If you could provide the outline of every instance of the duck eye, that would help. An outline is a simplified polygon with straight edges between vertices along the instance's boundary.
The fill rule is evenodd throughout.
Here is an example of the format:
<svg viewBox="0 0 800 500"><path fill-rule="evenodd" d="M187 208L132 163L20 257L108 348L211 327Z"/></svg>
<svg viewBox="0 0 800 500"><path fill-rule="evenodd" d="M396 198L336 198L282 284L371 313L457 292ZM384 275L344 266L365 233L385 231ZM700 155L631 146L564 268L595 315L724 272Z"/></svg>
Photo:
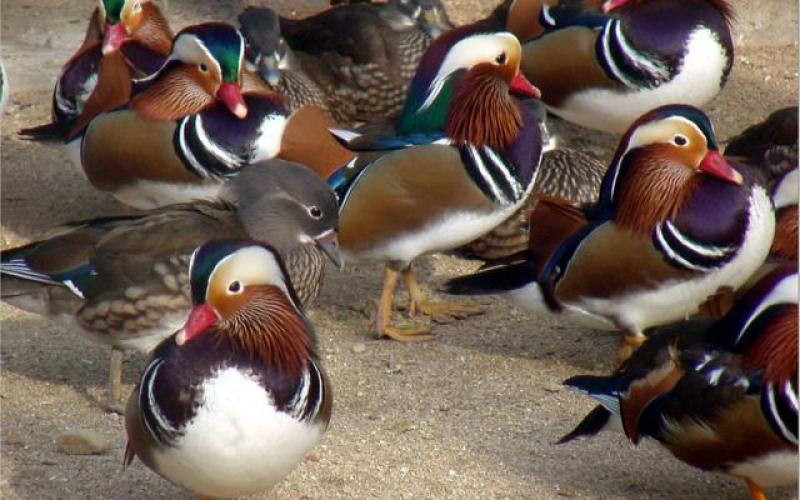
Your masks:
<svg viewBox="0 0 800 500"><path fill-rule="evenodd" d="M208 68L206 64L202 63L198 65L198 69L203 73L207 73L208 72Z"/></svg>
<svg viewBox="0 0 800 500"><path fill-rule="evenodd" d="M321 209L317 206L313 206L308 208L308 212L311 217L318 220L322 218L323 213Z"/></svg>
<svg viewBox="0 0 800 500"><path fill-rule="evenodd" d="M676 145L682 147L687 145L689 141L688 140L685 136L680 134L676 134L674 137L672 142Z"/></svg>
<svg viewBox="0 0 800 500"><path fill-rule="evenodd" d="M233 294L237 294L241 292L241 283L238 281L234 281L230 283L228 287L228 291Z"/></svg>
<svg viewBox="0 0 800 500"><path fill-rule="evenodd" d="M505 52L504 52L495 57L495 62L500 65L504 65L506 63L507 57Z"/></svg>

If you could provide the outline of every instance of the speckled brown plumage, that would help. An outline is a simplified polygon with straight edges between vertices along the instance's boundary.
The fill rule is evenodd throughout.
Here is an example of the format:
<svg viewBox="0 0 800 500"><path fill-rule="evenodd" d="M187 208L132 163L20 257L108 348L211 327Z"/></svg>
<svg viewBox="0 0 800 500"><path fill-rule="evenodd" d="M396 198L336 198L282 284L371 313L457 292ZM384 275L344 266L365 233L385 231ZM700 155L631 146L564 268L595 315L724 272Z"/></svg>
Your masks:
<svg viewBox="0 0 800 500"><path fill-rule="evenodd" d="M24 310L47 317L111 345L113 349L147 351L184 325L191 304L188 273L191 256L197 247L212 239L242 238L273 243L276 251L286 258L288 272L301 304L307 306L319 295L325 268L323 250L340 265L335 243L337 217L337 203L334 194L314 172L300 165L276 160L246 168L224 191L225 199L172 205L153 210L100 218L69 224L47 239L2 252L2 300ZM119 399L120 373L111 371L112 402Z"/></svg>
<svg viewBox="0 0 800 500"><path fill-rule="evenodd" d="M289 45L293 48L304 71L327 95L329 107L334 117L344 124L379 119L396 115L401 111L410 82L414 75L418 64L431 39L427 34L415 25L398 27L383 21L378 14L379 6L368 4L357 4L338 7L314 17L298 21L281 20L281 30ZM342 23L347 23L348 37L342 37ZM341 11L345 9L351 10L347 16Z"/></svg>

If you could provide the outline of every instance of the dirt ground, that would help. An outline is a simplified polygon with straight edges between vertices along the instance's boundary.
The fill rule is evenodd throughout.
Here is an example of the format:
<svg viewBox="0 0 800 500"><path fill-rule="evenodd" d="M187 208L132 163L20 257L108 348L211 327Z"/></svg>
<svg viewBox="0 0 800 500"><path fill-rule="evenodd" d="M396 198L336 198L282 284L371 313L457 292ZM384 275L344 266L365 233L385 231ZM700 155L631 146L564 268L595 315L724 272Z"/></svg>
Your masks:
<svg viewBox="0 0 800 500"><path fill-rule="evenodd" d="M618 343L617 336L587 331L513 309L499 300L487 300L487 315L435 327L439 339L424 344L406 345L373 339L361 310L379 292L381 273L377 265L352 265L343 273L330 272L320 306L310 314L319 335L322 356L335 387L335 407L331 430L306 461L265 498L747 498L743 482L695 471L650 442L633 449L621 436L608 434L592 441L559 446L553 444L591 408L593 403L561 388L561 381L576 373L607 372ZM123 472L121 467L125 438L122 417L101 410L107 376L108 348L72 334L36 317L2 305L2 368L0 396L2 407L2 464L0 486L3 498L189 498L190 494L160 478L138 463ZM59 67L79 44L94 2L87 0L2 0L2 56L9 74L13 92L2 123L2 244L4 248L30 240L58 222L117 211L111 198L92 190L58 147L18 141L14 131L43 121L49 114L50 93ZM784 0L752 2L737 0L737 59L729 85L708 107L722 141L779 107L797 103L797 3ZM203 20L232 18L234 1L168 0L168 15L175 28ZM70 456L58 452L55 440L65 432L93 428L112 444L109 452L96 456ZM559 121L553 126L563 143L590 149L608 158L616 137L581 130ZM445 279L475 268L476 264L450 257L424 258L417 267L434 290ZM475 19L492 8L493 0L451 0L445 2L457 23ZM131 390L145 359L135 354L126 362L124 379ZM792 489L773 492L776 498L793 497ZM303 5L321 9L322 0Z"/></svg>

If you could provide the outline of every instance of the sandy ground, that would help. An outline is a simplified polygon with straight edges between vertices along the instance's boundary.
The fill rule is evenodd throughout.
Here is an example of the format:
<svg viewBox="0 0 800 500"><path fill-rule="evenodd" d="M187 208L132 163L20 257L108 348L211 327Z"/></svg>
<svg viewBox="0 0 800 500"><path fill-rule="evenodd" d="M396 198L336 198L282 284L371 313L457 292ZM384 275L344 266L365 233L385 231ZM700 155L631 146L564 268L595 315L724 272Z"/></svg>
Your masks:
<svg viewBox="0 0 800 500"><path fill-rule="evenodd" d="M425 344L408 345L374 340L360 309L379 292L381 274L378 265L359 265L329 276L320 306L311 316L318 333L323 358L335 387L335 412L330 430L319 448L267 498L713 498L747 498L742 482L699 472L678 462L652 442L633 449L618 435L605 435L590 442L559 446L552 444L592 407L592 403L561 388L560 381L576 373L607 372L619 338L565 326L552 320L517 311L497 300L490 300L487 315L435 327L439 339ZM42 319L2 305L2 319L2 470L0 484L3 498L190 498L189 494L156 476L138 463L124 472L120 471L125 440L122 418L99 408L107 378L108 348L70 334ZM61 148L19 141L14 134L21 127L37 124L48 116L50 93L58 69L80 42L92 3L88 0L2 0L2 53L14 89L2 125L2 247L26 242L57 222L117 211L114 201L88 187L80 173L70 167ZM738 58L729 84L720 97L708 106L722 141L776 108L797 102L797 5L783 0L755 2L738 1ZM231 2L169 0L168 13L175 27L202 20L231 18ZM109 452L98 456L67 456L56 449L57 436L79 429L94 429L112 444ZM581 130L559 121L554 127L565 143L589 148L608 158L617 138ZM444 279L475 268L474 263L440 256L424 259L418 268L434 290ZM491 9L491 0L452 0L446 2L456 22L472 20ZM124 378L131 390L145 359L134 355L126 364ZM774 491L777 498L793 497L791 490Z"/></svg>

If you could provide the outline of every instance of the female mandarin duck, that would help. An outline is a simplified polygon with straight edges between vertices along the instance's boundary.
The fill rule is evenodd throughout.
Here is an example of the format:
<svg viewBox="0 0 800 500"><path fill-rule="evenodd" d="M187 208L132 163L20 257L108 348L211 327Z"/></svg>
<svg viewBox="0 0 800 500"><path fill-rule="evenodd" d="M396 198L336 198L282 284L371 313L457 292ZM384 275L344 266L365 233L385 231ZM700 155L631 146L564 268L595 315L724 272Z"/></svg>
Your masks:
<svg viewBox="0 0 800 500"><path fill-rule="evenodd" d="M655 107L678 102L701 106L716 96L725 84L733 62L733 47L730 30L732 11L726 0L604 0L599 9L590 5L594 2L560 2L554 6L544 5L540 16L547 29L544 34L524 44L521 69L527 78L541 88L544 101L554 113L574 123L598 130L623 133L638 116Z"/></svg>
<svg viewBox="0 0 800 500"><path fill-rule="evenodd" d="M533 310L566 313L576 319L588 320L593 327L616 327L625 332L626 345L620 352L621 359L644 340L644 329L678 320L696 312L700 304L722 287L737 289L757 270L767 257L776 222L767 190L755 181L758 173L746 164L731 164L719 154L710 120L698 109L684 105L668 105L652 111L639 118L622 139L603 182L599 202L583 212L563 205L547 211L547 217L531 214L531 246L526 260L454 280L448 284L451 293L462 294L504 293L520 306Z"/></svg>
<svg viewBox="0 0 800 500"><path fill-rule="evenodd" d="M125 416L128 439L124 464L129 465L135 456L157 474L198 494L213 497L235 497L266 491L286 476L320 440L328 426L332 409L331 389L316 352L314 331L304 316L278 253L270 247L250 241L224 240L207 243L194 253L190 269L193 308L183 330L161 342L130 398Z"/></svg>
<svg viewBox="0 0 800 500"><path fill-rule="evenodd" d="M761 279L724 318L715 323L699 320L679 323L652 337L612 376L578 376L565 381L565 385L587 394L601 403L562 442L594 435L613 424L621 423L625 434L635 445L643 437L655 438L678 459L703 470L723 472L746 480L753 500L766 500L761 488L796 483L798 467L798 277L796 265L779 267Z"/></svg>
<svg viewBox="0 0 800 500"><path fill-rule="evenodd" d="M246 55L247 69L258 74L271 88L285 97L288 109L293 112L306 105L314 105L330 113L337 122L346 123L349 118L339 107L330 108L326 96L321 87L304 72L296 56L280 33L280 18L273 9L265 7L247 7L238 17L241 31L246 41Z"/></svg>
<svg viewBox="0 0 800 500"><path fill-rule="evenodd" d="M800 180L798 176L798 109L796 105L777 110L768 116L764 121L750 127L731 140L725 150L725 154L743 158L749 163L760 166L770 190L776 210L776 229L771 256L793 262L797 262L798 236L798 199L800 199Z"/></svg>
<svg viewBox="0 0 800 500"><path fill-rule="evenodd" d="M99 5L92 14L83 44L62 68L53 94L51 123L19 131L21 135L31 139L71 139L97 114L122 106L127 102L131 88L130 81L133 77L151 73L159 68L169 53L172 42L172 35L167 22L156 5L151 0L100 0Z"/></svg>
<svg viewBox="0 0 800 500"><path fill-rule="evenodd" d="M210 238L250 238L271 243L285 260L301 303L308 308L318 296L324 274L324 254L341 267L336 237L338 207L334 194L317 175L305 167L272 159L268 164L248 167L227 187L221 200L201 201L119 216L105 217L71 224L63 228L56 236L3 252L0 267L2 278L2 300L22 309L51 318L93 338L110 344L113 350L109 389L109 405L114 410L121 394L121 365L124 350L148 351L181 326L190 305L188 289L188 261L192 251Z"/></svg>
<svg viewBox="0 0 800 500"><path fill-rule="evenodd" d="M391 325L392 298L398 275L402 275L410 293L410 314L462 314L475 309L454 304L428 303L411 270L412 260L422 255L456 248L487 232L514 213L524 202L533 185L542 150L540 123L530 107L517 102L508 92L530 97L538 96L538 91L518 72L520 44L510 33L474 34L465 37L451 31L437 40L436 49L427 52L409 92L405 110L394 127L405 135L401 137L384 137L364 146L368 150L385 149L379 158L348 179L334 178L330 182L341 182L340 241L346 257L372 259L386 262L384 284L375 325L378 335L400 340L419 340L431 338L423 327L401 328Z"/></svg>
<svg viewBox="0 0 800 500"><path fill-rule="evenodd" d="M452 27L439 0L406 1L392 0L387 3L360 2L346 5L338 5L313 16L297 20L280 18L280 33L296 55L298 64L295 68L302 71L321 89L334 116L340 123L349 124L395 116L402 108L407 89L422 56L432 39ZM262 53L262 63L274 59L276 54Z"/></svg>
<svg viewBox="0 0 800 500"><path fill-rule="evenodd" d="M177 34L167 62L154 74L136 82L129 105L125 108L101 114L92 120L72 145L79 148L82 167L88 179L96 188L108 192L124 204L145 209L172 203L212 197L219 192L225 179L235 175L246 165L274 157L279 151L281 138L286 121L286 112L277 94L241 91L244 53L244 41L236 29L224 23L207 23L186 28Z"/></svg>

